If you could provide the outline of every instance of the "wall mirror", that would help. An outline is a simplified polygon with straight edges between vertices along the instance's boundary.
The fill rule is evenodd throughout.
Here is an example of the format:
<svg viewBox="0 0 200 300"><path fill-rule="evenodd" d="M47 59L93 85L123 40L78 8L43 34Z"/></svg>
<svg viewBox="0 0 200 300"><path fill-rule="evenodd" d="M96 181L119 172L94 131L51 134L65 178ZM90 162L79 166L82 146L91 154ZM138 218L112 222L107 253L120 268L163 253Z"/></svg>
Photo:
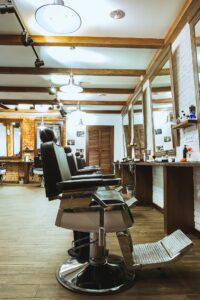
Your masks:
<svg viewBox="0 0 200 300"><path fill-rule="evenodd" d="M22 156L21 149L22 145L21 134L21 121L17 120L12 120L0 119L0 157L5 158L21 158Z"/></svg>
<svg viewBox="0 0 200 300"><path fill-rule="evenodd" d="M133 137L132 139L133 143L133 149L134 157L138 159L141 159L143 156L144 151L146 147L146 138L144 122L144 118L143 99L143 93L141 92L136 98L132 106L132 123L133 131L132 129Z"/></svg>
<svg viewBox="0 0 200 300"><path fill-rule="evenodd" d="M154 76L151 80L151 101L152 117L153 139L154 151L156 155L175 154L174 132L171 127L175 124L175 111L174 92L173 85L172 68L171 57L169 56L165 58L161 66L157 71Z"/></svg>
<svg viewBox="0 0 200 300"><path fill-rule="evenodd" d="M37 121L36 124L36 143L35 142L36 148L36 155L40 149L41 142L40 137L40 133L41 129L45 128L49 128L49 129L53 130L54 133L57 139L57 143L60 145L63 145L63 140L64 122L62 121L54 122L49 121L45 121L43 122Z"/></svg>
<svg viewBox="0 0 200 300"><path fill-rule="evenodd" d="M122 116L123 133L124 147L124 156L127 157L131 158L131 145L130 147L131 141L131 134L130 121L130 117L131 111L130 109L127 113Z"/></svg>
<svg viewBox="0 0 200 300"><path fill-rule="evenodd" d="M200 14L197 16L196 16L192 24L192 31L194 27L194 45L195 45L194 52L196 52L195 54L194 61L196 61L196 66L195 64L196 71L195 69L196 86L198 103L200 99Z"/></svg>

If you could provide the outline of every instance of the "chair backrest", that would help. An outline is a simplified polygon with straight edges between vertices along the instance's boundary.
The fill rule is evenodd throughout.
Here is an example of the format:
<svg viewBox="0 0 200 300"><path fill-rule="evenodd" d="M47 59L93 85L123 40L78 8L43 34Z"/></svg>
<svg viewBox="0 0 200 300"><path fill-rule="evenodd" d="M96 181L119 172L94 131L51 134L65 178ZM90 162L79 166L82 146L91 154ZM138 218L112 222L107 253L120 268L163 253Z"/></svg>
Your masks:
<svg viewBox="0 0 200 300"><path fill-rule="evenodd" d="M84 157L82 153L80 156L82 161L83 167L86 167L86 162Z"/></svg>
<svg viewBox="0 0 200 300"><path fill-rule="evenodd" d="M41 154L43 166L43 170L45 183L46 196L48 197L52 197L56 196L60 193L57 188L56 184L59 182L69 180L71 179L71 175L66 157L66 155L63 148L55 143L54 141L49 141L41 144Z"/></svg>
<svg viewBox="0 0 200 300"><path fill-rule="evenodd" d="M42 163L41 156L35 156L34 159L34 168L42 168Z"/></svg>
<svg viewBox="0 0 200 300"><path fill-rule="evenodd" d="M64 149L68 163L71 175L73 176L77 175L78 171L74 156L72 152L70 147L66 146L65 145Z"/></svg>
<svg viewBox="0 0 200 300"><path fill-rule="evenodd" d="M84 167L82 161L82 159L80 155L80 152L77 152L75 153L77 164L78 169L83 169Z"/></svg>

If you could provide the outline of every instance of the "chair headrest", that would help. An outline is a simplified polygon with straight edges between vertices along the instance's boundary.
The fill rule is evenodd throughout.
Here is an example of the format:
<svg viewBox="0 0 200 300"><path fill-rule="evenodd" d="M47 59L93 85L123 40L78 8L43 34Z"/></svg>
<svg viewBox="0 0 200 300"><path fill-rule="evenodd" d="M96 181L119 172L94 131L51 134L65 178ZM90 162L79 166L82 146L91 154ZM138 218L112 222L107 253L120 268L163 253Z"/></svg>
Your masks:
<svg viewBox="0 0 200 300"><path fill-rule="evenodd" d="M84 158L84 155L82 154L79 156L82 158Z"/></svg>
<svg viewBox="0 0 200 300"><path fill-rule="evenodd" d="M76 152L75 155L76 157L80 156L80 152Z"/></svg>
<svg viewBox="0 0 200 300"><path fill-rule="evenodd" d="M64 149L65 153L71 153L72 151L71 147L67 146L65 146Z"/></svg>
<svg viewBox="0 0 200 300"><path fill-rule="evenodd" d="M43 143L52 141L56 143L57 141L57 139L53 131L54 130L52 130L48 128L45 128L41 130L40 133L40 138Z"/></svg>

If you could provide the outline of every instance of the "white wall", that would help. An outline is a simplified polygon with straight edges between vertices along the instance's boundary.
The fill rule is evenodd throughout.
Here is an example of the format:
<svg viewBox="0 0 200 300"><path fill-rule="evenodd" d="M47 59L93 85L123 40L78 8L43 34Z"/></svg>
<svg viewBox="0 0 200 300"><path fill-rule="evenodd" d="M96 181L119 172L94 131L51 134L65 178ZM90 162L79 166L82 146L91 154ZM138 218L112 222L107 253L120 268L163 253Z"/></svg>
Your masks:
<svg viewBox="0 0 200 300"><path fill-rule="evenodd" d="M86 126L89 125L99 125L97 126L105 125L109 125L114 126L114 160L120 160L124 157L123 142L122 119L122 118L121 114L98 114L78 112L74 112L69 115L69 116L67 120L66 128L67 140L70 139L74 139L75 141L75 146L71 146L74 152L78 149L84 149L84 153L85 155L86 147ZM77 131L83 131L84 129L85 133L84 137L77 137L76 134ZM80 118L82 118L84 125L83 127L78 125L80 120Z"/></svg>

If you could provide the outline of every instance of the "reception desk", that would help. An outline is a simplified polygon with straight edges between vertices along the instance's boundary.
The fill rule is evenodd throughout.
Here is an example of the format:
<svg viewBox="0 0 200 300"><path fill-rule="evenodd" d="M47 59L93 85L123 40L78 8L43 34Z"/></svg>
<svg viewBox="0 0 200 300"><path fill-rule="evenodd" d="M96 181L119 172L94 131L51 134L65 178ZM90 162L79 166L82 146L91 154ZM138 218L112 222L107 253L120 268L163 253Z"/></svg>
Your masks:
<svg viewBox="0 0 200 300"><path fill-rule="evenodd" d="M28 184L29 182L30 168L32 167L33 163L33 161L30 161L26 162L22 160L0 160L0 165L1 163L5 164L6 170L6 182L19 182L19 178L23 178L23 182L24 184Z"/></svg>
<svg viewBox="0 0 200 300"><path fill-rule="evenodd" d="M162 169L160 181L162 182L162 192L159 197L163 198L163 209L162 209L164 216L164 227L167 234L168 234L179 228L183 230L186 233L190 233L194 232L195 225L194 224L194 191L195 191L193 171L200 167L200 162L173 163L139 162L140 163L128 162L124 163L115 163L116 175L122 178L122 184L124 185L135 184L135 196L141 205L148 205L153 204L154 191L154 175L156 168Z"/></svg>

